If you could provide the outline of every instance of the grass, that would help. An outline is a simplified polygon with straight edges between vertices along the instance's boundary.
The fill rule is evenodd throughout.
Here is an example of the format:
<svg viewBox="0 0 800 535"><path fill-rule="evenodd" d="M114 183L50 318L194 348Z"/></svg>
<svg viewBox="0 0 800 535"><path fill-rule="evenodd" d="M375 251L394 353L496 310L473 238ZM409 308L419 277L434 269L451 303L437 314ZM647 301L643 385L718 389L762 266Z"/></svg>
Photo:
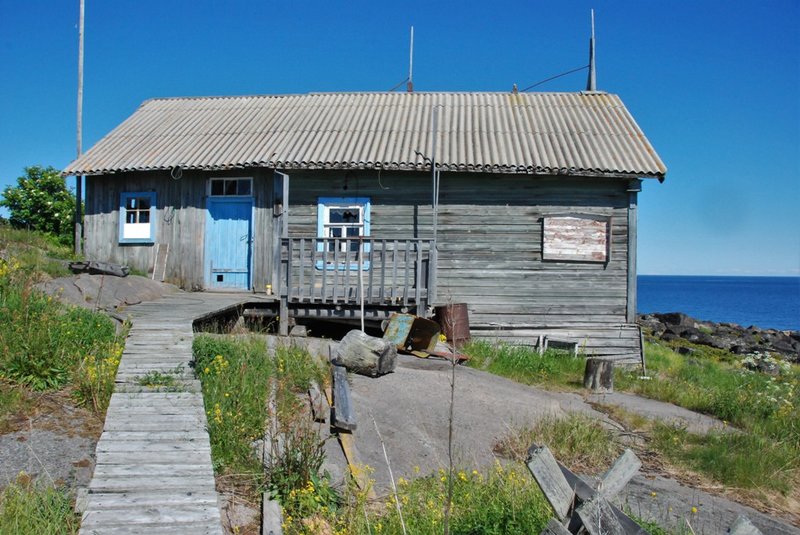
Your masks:
<svg viewBox="0 0 800 535"><path fill-rule="evenodd" d="M122 337L117 335L115 324L107 316L81 308L66 305L36 289L35 284L49 275L47 271L54 265L48 260L51 255L64 256L70 254L69 249L59 245L44 235L0 227L0 249L5 251L4 258L0 258L0 379L7 383L21 386L34 391L55 390L71 386L78 401L99 413L104 413L113 385L113 380L122 350Z"/></svg>
<svg viewBox="0 0 800 535"><path fill-rule="evenodd" d="M581 413L570 413L565 416L544 418L532 426L513 430L501 439L494 448L495 453L518 462L525 462L528 456L527 450L532 444L545 445L551 450L556 458L574 472L595 474L605 471L623 451L613 433L597 420Z"/></svg>
<svg viewBox="0 0 800 535"><path fill-rule="evenodd" d="M481 369L500 376L506 377L525 384L557 386L569 389L581 388L585 363L584 357L574 357L570 352L549 349L542 354L530 347L505 344L492 344L486 341L479 340L470 342L461 350L470 357L468 365L474 368Z"/></svg>
<svg viewBox="0 0 800 535"><path fill-rule="evenodd" d="M282 429L292 448L301 446L302 438L298 436L301 422L289 417L297 413L296 392L307 389L311 381L324 382L325 372L321 365L306 352L294 349L279 349L274 357L269 356L263 339L205 335L195 337L193 348L196 372L202 382L215 470L219 474L243 474L258 485L265 484L261 463L254 451L253 442L263 438L268 420L267 404L270 380L274 378L278 385L278 405L284 421L295 424ZM300 483L305 484L308 477Z"/></svg>
<svg viewBox="0 0 800 535"><path fill-rule="evenodd" d="M651 445L674 463L680 464L707 475L731 489L772 490L787 496L798 484L798 466L800 462L797 445L776 441L762 433L730 433L712 432L705 436L690 433L682 428L654 422Z"/></svg>
<svg viewBox="0 0 800 535"><path fill-rule="evenodd" d="M447 478L444 469L437 474L409 481L400 477L398 481L397 503L393 495L384 498L378 503L367 503L364 492L348 492L338 510L320 507L301 519L291 515L285 517L284 532L290 535L323 533L346 534L403 534L398 504L408 533L427 535L441 534L443 529L444 505L447 492ZM552 515L552 511L524 465L515 463L504 466L498 463L486 473L467 469L457 470L454 484L453 503L450 519L450 532L454 534L522 534L539 533ZM303 491L313 501L315 489L310 485Z"/></svg>
<svg viewBox="0 0 800 535"><path fill-rule="evenodd" d="M156 388L163 391L177 391L181 389L181 385L178 381L178 377L182 372L181 365L176 368L166 373L156 370L151 370L137 380L138 385L150 388Z"/></svg>
<svg viewBox="0 0 800 535"><path fill-rule="evenodd" d="M68 492L60 487L47 487L33 483L30 477L22 472L15 482L8 485L0 494L0 533L7 535L24 535L35 534L48 535L77 533L79 526L79 517L73 512L72 499Z"/></svg>
<svg viewBox="0 0 800 535"><path fill-rule="evenodd" d="M639 380L640 370L617 369L615 373L615 389L670 403L713 416L743 431L739 433L713 432L705 436L691 434L684 429L667 426L634 417L625 418L628 424L645 432L649 439L645 447L656 451L673 465L697 472L729 488L766 503L772 498L763 493L796 496L800 483L800 373L796 365L782 364L782 374L774 377L742 367L742 357L721 350L693 345L694 354L685 356L660 343L646 343L648 380ZM497 346L478 341L464 349L471 356L470 365L523 383L558 389L578 387L582 381L584 360L561 355L541 355L529 348L504 345ZM525 441L545 440L531 430L520 430L515 437L506 437L507 443L520 442L515 446L502 446L511 450L523 448ZM592 439L584 437L576 448L593 449ZM569 457L567 451L555 455ZM749 359L766 358L758 355Z"/></svg>
<svg viewBox="0 0 800 535"><path fill-rule="evenodd" d="M5 260L14 259L32 275L36 275L37 281L45 277L58 277L70 275L66 262L75 259L72 248L59 243L54 237L42 233L16 229L0 224L0 251L4 251Z"/></svg>

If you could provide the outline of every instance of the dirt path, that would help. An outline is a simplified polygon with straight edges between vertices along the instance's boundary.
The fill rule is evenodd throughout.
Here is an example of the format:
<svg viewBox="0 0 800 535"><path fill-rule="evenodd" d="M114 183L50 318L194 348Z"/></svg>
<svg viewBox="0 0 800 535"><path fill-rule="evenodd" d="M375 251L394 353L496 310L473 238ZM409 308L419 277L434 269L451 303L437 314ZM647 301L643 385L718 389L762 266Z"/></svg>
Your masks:
<svg viewBox="0 0 800 535"><path fill-rule="evenodd" d="M395 478L426 475L447 465L450 371L447 363L400 356L396 372L376 379L352 375L351 383L358 428L354 435L360 461L373 468L376 488L379 492L389 489L389 477L381 443L374 428L373 417L384 439ZM608 422L608 416L593 409L589 402L577 394L549 392L469 368L458 367L456 378L454 427L455 463L462 468L485 468L494 462L493 445L511 428L529 425L546 416L580 412ZM726 499L682 485L673 480L645 473L630 484L625 493L627 504L636 515L679 529L686 529L685 519L689 519L696 533L725 533L739 514L745 514L766 534L800 534L800 530L769 516ZM632 409L640 407L645 416L688 420L700 430L715 427L719 422L665 403L651 403L635 396L623 395L612 400Z"/></svg>

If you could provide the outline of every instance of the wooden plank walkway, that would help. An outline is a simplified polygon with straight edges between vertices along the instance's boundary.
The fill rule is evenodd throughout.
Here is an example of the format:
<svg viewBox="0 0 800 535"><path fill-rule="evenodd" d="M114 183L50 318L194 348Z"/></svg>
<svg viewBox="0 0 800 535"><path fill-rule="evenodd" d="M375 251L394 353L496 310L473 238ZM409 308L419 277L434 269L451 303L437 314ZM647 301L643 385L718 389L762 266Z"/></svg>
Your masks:
<svg viewBox="0 0 800 535"><path fill-rule="evenodd" d="M115 391L111 398L102 434L96 448L96 465L89 489L80 531L81 535L143 533L152 534L223 534L211 460L211 452L200 384L191 368L193 331L192 323L195 318L240 302L257 300L248 294L182 293L128 308L132 326L116 377ZM169 384L161 387L146 386L143 379L147 374Z"/></svg>

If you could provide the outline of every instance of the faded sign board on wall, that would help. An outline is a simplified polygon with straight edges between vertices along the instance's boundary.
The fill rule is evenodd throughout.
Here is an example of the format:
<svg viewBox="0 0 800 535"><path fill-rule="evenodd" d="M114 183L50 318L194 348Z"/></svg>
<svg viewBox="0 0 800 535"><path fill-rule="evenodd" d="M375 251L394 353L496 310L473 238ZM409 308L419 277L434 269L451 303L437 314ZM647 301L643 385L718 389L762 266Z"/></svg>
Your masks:
<svg viewBox="0 0 800 535"><path fill-rule="evenodd" d="M542 256L543 260L557 261L608 262L610 237L610 217L587 215L572 214L560 216L549 216L543 218L543 237Z"/></svg>

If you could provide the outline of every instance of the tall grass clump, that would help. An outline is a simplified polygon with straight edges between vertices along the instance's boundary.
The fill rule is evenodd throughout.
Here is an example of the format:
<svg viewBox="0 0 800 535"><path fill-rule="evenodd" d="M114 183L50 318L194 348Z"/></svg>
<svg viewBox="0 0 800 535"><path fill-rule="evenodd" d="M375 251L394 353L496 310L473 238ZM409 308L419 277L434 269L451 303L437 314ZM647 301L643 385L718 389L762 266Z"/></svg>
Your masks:
<svg viewBox="0 0 800 535"><path fill-rule="evenodd" d="M526 467L522 464L513 463L506 465L497 464L485 473L476 470L456 469L453 481L453 496L449 519L450 532L456 534L527 534L540 533L553 513L539 488L533 481ZM407 532L422 535L437 535L443 533L444 505L448 491L447 471L442 469L436 474L410 481L399 478L397 498L392 495L385 498L382 503L369 505L351 496L344 509L329 522L335 533L374 534L395 534L403 532L395 500L398 500ZM303 528L295 529L289 524L288 533L311 533L307 526L320 527L321 522L306 522Z"/></svg>
<svg viewBox="0 0 800 535"><path fill-rule="evenodd" d="M300 404L296 393L306 390L312 380L322 383L325 375L320 363L303 350L278 348L273 355L268 352L263 338L203 335L195 337L193 347L196 372L202 383L215 471L220 474L245 474L257 485L283 483L281 494L287 494L293 489L301 488L318 475L318 469L322 462L321 446L316 438L316 431L299 416ZM268 410L270 384L276 385L277 416L286 454L273 465L272 473L264 475L261 460L253 446L254 442L263 438L271 417Z"/></svg>
<svg viewBox="0 0 800 535"><path fill-rule="evenodd" d="M598 420L580 413L571 412L564 416L552 416L544 418L533 425L512 430L496 444L494 450L498 455L520 462L526 462L528 450L532 444L546 445L558 460L575 472L586 473L598 473L606 470L623 450L611 431Z"/></svg>
<svg viewBox="0 0 800 535"><path fill-rule="evenodd" d="M0 494L0 533L8 535L51 534L73 534L78 532L79 524L79 519L73 510L71 497L65 489L58 487L48 487L33 483L30 477L22 472L16 481L5 487Z"/></svg>
<svg viewBox="0 0 800 535"><path fill-rule="evenodd" d="M582 385L582 380L585 361L583 357L574 357L570 352L549 349L541 355L535 348L500 343L494 344L481 340L469 343L461 350L470 357L468 365L475 368L484 370L525 384L548 385L556 384L568 388L572 388Z"/></svg>
<svg viewBox="0 0 800 535"><path fill-rule="evenodd" d="M34 283L41 275L34 266L24 264L15 257L8 260L0 259L0 379L37 391L59 389L71 383L75 385L75 394L80 402L100 412L105 410L122 349L121 340L116 334L115 323L103 314L63 304L35 288Z"/></svg>

